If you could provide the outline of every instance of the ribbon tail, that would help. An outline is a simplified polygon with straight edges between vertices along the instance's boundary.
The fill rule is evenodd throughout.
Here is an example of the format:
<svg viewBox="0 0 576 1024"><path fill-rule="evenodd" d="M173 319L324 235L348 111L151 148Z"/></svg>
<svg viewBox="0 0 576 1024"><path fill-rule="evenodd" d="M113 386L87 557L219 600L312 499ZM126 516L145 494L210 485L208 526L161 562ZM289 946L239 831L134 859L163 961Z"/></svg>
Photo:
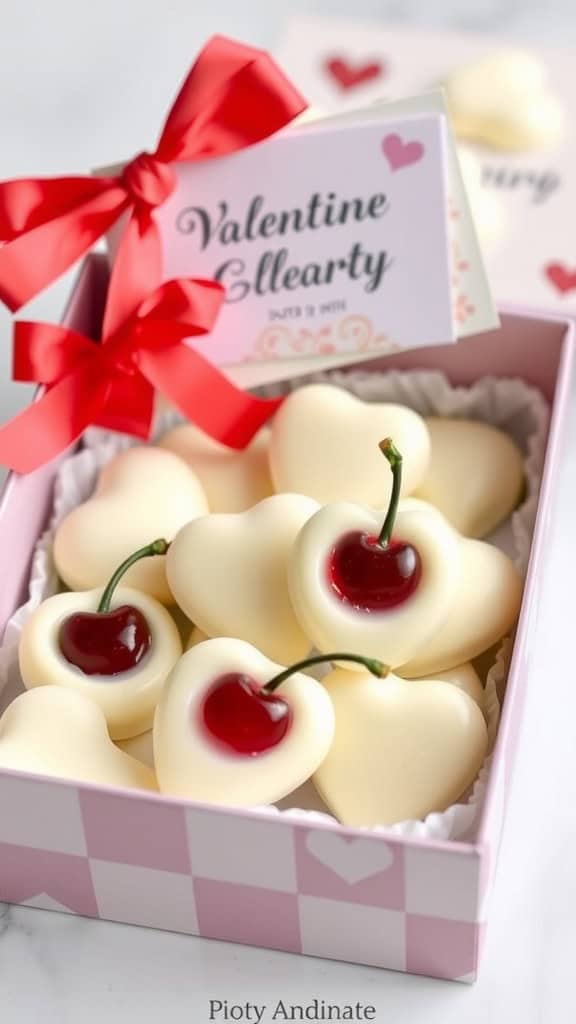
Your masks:
<svg viewBox="0 0 576 1024"><path fill-rule="evenodd" d="M159 231L150 211L138 212L134 211L128 220L124 229L111 273L103 322L102 335L104 341L120 329L146 298L159 287L162 277L162 252Z"/></svg>
<svg viewBox="0 0 576 1024"><path fill-rule="evenodd" d="M188 419L213 438L234 449L243 449L275 412L283 400L282 398L260 399L238 387L199 353L185 345L178 345L163 351L144 350L139 353L139 368L156 389L172 402Z"/></svg>
<svg viewBox="0 0 576 1024"><path fill-rule="evenodd" d="M31 228L0 247L0 300L13 312L17 310L72 266L112 226L128 203L125 189L104 184L99 195L45 222Z"/></svg>
<svg viewBox="0 0 576 1024"><path fill-rule="evenodd" d="M86 428L97 416L106 401L109 385L104 375L98 373L92 365L87 365L68 375L38 398L34 403L0 428L0 464L22 474L33 471L60 454L70 445L78 439Z"/></svg>

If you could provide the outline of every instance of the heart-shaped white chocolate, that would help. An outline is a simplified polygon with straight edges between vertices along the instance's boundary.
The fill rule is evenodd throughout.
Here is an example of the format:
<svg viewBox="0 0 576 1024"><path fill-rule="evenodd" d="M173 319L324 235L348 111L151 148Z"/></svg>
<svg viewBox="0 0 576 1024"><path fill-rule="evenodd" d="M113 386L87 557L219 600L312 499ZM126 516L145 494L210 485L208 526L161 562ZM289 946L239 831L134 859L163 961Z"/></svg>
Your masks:
<svg viewBox="0 0 576 1024"><path fill-rule="evenodd" d="M487 750L487 730L481 710L468 695L449 683L436 681L412 682L393 676L380 680L367 674L337 669L321 680L333 703L335 714L335 735L330 751L314 775L314 783L328 806L343 824L356 827L386 825L406 820L419 819L434 811L443 811L460 797L476 778Z"/></svg>
<svg viewBox="0 0 576 1024"><path fill-rule="evenodd" d="M95 703L78 692L58 686L43 686L19 695L6 709L0 721L0 767L103 785L157 790L154 774L139 761L117 749L109 738L104 715Z"/></svg>
<svg viewBox="0 0 576 1024"><path fill-rule="evenodd" d="M127 739L115 741L115 746L133 758L141 762L153 771L155 770L153 748L153 730L151 729L138 736L131 737Z"/></svg>
<svg viewBox="0 0 576 1024"><path fill-rule="evenodd" d="M213 439L193 424L184 424L173 429L163 436L159 443L159 447L170 450L183 459L196 474L202 484L211 512L239 512L244 511L273 493L268 462L269 429L263 427L243 451L231 449Z"/></svg>
<svg viewBox="0 0 576 1024"><path fill-rule="evenodd" d="M222 676L239 673L249 677L261 687L282 670L281 666L269 660L251 645L239 640L219 638L206 641L185 653L174 669L157 709L154 726L154 757L159 788L165 794L222 805L245 807L275 802L294 790L313 774L328 752L334 733L334 715L331 701L324 687L309 675L298 673L286 680L274 693L290 707L292 718L287 733L277 745L257 754L245 755L230 750L210 733L204 720L204 702ZM242 732L242 721L238 720L237 727Z"/></svg>
<svg viewBox="0 0 576 1024"><path fill-rule="evenodd" d="M434 682L441 681L449 683L468 694L482 710L484 710L485 694L484 688L476 670L470 662L466 662L450 669L434 673ZM423 677L412 681L430 682L430 677Z"/></svg>
<svg viewBox="0 0 576 1024"><path fill-rule="evenodd" d="M454 70L443 83L455 133L459 137L500 149L514 151L546 148L560 141L564 132L565 120L561 103L551 91L547 82L546 69L541 60L527 52L510 48L490 53Z"/></svg>
<svg viewBox="0 0 576 1024"><path fill-rule="evenodd" d="M66 660L60 649L58 635L64 620L76 612L96 612L102 590L58 594L45 600L25 621L19 642L19 660L21 676L27 689L52 685L74 690L91 699L104 713L112 739L121 739L137 735L152 727L155 708L167 677L182 651L182 645L176 625L167 610L149 595L130 588L118 587L113 595L112 610L128 604L143 612L149 626L151 637L150 647L139 664L129 671L110 676L87 675Z"/></svg>
<svg viewBox="0 0 576 1024"><path fill-rule="evenodd" d="M447 619L421 649L399 669L401 676L411 678L435 674L475 658L509 633L514 626L520 609L523 585L521 575L509 557L499 549L482 541L461 539L461 574L458 592Z"/></svg>
<svg viewBox="0 0 576 1024"><path fill-rule="evenodd" d="M167 556L167 573L169 584L177 602L193 622L210 637L235 637L253 644L267 656L286 664L302 659L312 646L292 610L287 583L287 561L298 532L319 507L314 500L300 495L286 494L269 497L244 513L212 515L195 520L182 529L173 542Z"/></svg>
<svg viewBox="0 0 576 1024"><path fill-rule="evenodd" d="M350 503L336 503L324 506L306 524L299 533L290 558L288 576L293 605L304 630L314 645L322 652L347 651L376 658L393 667L403 664L425 646L448 618L460 584L461 563L459 537L438 512L424 503L407 501L406 506L401 501L392 537L415 547L421 559L421 577L417 589L407 600L391 609L367 612L341 600L331 585L329 575L329 562L336 543L347 534L359 532L378 538L384 517L382 513Z"/></svg>
<svg viewBox="0 0 576 1024"><path fill-rule="evenodd" d="M428 472L416 491L417 496L435 505L461 534L467 537L484 537L509 516L520 500L524 483L523 457L521 451L508 435L492 425L477 421L440 418L429 418L427 422L431 440L431 456Z"/></svg>
<svg viewBox="0 0 576 1024"><path fill-rule="evenodd" d="M276 491L307 494L322 504L339 501L352 501L378 508L386 506L391 492L391 477L378 446L384 438L391 437L403 456L402 495L410 494L422 480L427 468L430 448L427 428L421 416L404 406L385 403L366 403L341 388L326 384L303 386L289 395L273 419L270 447L271 472Z"/></svg>
<svg viewBox="0 0 576 1024"><path fill-rule="evenodd" d="M132 447L115 456L102 470L94 493L90 499L73 510L62 520L55 533L53 555L58 573L70 589L85 590L105 584L119 564L134 551L159 537L170 540L184 524L209 510L200 482L187 465L173 453L150 447ZM146 592L168 605L173 599L166 581L164 556L140 561L126 573L126 583Z"/></svg>

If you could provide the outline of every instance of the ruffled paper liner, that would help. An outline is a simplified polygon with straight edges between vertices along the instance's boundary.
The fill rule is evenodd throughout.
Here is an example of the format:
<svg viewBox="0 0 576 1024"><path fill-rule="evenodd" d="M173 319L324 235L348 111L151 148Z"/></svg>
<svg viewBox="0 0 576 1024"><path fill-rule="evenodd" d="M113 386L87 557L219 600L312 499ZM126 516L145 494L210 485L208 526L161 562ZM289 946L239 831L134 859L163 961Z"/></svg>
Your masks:
<svg viewBox="0 0 576 1024"><path fill-rule="evenodd" d="M406 405L425 416L431 415L482 420L501 428L515 440L523 452L526 483L526 499L505 524L490 539L510 555L523 574L527 566L545 450L549 414L546 402L540 392L518 379L482 378L470 388L453 387L442 373L430 371L392 372L348 371L343 370L314 374L286 384L287 391L309 382L328 382L341 385L365 401L388 401ZM53 509L49 527L37 544L32 562L28 601L17 610L8 623L0 653L0 691L4 705L23 690L18 668L18 643L23 624L30 613L47 597L57 592L60 586L52 557L52 541L55 528L68 512L91 495L101 469L118 452L140 442L128 437L91 428L86 434L84 448L63 464L56 480ZM486 678L483 710L486 718L489 738L488 755L472 788L461 800L444 811L431 813L424 819L365 829L369 832L447 840L460 838L472 832L485 792L490 770L491 755L498 728L500 705L504 692L512 644L508 638L498 648ZM310 822L336 820L325 808L312 783L308 783L276 805L256 808L261 814L286 816ZM154 433L155 440L182 420L177 413L167 411L158 416Z"/></svg>

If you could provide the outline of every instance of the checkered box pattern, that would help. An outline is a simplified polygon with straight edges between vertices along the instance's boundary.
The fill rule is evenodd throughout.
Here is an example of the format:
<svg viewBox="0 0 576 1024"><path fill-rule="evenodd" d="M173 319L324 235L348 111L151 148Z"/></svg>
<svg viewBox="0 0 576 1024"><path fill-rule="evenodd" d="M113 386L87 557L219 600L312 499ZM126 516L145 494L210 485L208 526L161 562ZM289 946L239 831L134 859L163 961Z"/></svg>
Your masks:
<svg viewBox="0 0 576 1024"><path fill-rule="evenodd" d="M489 857L470 846L384 838L262 814L201 808L148 795L123 793L7 774L0 777L0 900L293 952L464 981L474 980L482 931L478 913L488 881Z"/></svg>

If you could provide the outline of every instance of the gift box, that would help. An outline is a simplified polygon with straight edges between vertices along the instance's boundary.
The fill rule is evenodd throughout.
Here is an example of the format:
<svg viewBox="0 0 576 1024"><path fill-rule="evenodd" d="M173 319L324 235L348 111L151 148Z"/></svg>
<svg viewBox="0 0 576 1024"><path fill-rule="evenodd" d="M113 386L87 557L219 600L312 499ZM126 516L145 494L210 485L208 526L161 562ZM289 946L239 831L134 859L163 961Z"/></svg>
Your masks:
<svg viewBox="0 0 576 1024"><path fill-rule="evenodd" d="M499 329L449 345L395 353L362 364L365 371L432 369L442 371L453 385L469 387L482 377L519 378L538 389L552 408L521 614L513 646L500 724L481 812L467 834L453 840L354 829L309 816L223 809L143 792L116 790L9 771L0 772L0 900L282 950L464 981L475 980L510 785L537 612L537 592L544 561L544 544L565 423L573 361L573 326L561 319L503 309ZM0 612L1 629L26 596L33 550L51 511L54 478L65 455L30 474L7 479L0 509L0 528L5 556ZM69 305L64 324L80 333L96 337L102 315L108 272L102 256L87 259ZM10 700L10 692L0 693L0 710Z"/></svg>

